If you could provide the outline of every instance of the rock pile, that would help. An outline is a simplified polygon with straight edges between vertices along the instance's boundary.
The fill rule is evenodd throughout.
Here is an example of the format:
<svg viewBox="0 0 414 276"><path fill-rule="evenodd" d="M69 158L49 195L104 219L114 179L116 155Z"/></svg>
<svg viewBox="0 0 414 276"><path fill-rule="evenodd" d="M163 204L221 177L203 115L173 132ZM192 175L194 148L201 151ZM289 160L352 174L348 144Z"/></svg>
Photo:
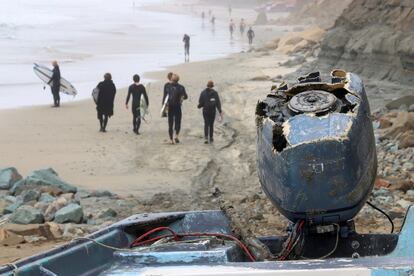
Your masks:
<svg viewBox="0 0 414 276"><path fill-rule="evenodd" d="M113 223L117 218L119 212L114 209L127 205L117 196L107 191L90 191L80 190L75 186L60 179L57 173L51 168L34 171L24 179L15 168L0 169L0 245L10 245L25 242L36 242L44 240L63 238L69 239L74 236L81 235L97 230L97 225L105 225ZM113 209L108 206L115 206Z"/></svg>

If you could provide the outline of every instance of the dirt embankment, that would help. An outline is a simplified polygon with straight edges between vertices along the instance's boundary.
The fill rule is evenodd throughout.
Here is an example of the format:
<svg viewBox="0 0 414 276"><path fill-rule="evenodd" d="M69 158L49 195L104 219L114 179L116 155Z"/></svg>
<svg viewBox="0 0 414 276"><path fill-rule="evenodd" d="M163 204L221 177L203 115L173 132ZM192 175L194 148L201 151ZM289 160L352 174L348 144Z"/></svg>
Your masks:
<svg viewBox="0 0 414 276"><path fill-rule="evenodd" d="M294 9L282 22L286 24L299 25L314 25L319 27L325 29L331 28L334 24L336 19L338 18L351 2L353 0L298 0Z"/></svg>
<svg viewBox="0 0 414 276"><path fill-rule="evenodd" d="M380 80L387 80L410 85L414 84L414 2L399 0L394 1L384 0L354 0L337 20L333 28L329 30L321 44L321 51L319 56L320 64L324 64L330 67L341 67L360 74L367 78L372 78Z"/></svg>

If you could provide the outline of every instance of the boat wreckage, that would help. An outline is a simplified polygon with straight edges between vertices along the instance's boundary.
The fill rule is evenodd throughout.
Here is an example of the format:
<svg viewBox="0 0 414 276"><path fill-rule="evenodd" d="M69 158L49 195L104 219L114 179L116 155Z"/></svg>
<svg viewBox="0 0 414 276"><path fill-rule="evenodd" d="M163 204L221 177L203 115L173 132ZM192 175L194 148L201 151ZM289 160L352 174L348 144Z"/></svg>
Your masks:
<svg viewBox="0 0 414 276"><path fill-rule="evenodd" d="M223 211L183 212L135 215L93 234L40 254L0 267L0 275L288 275L414 275L414 208L410 206L400 233L380 234L360 234L356 232L352 220L365 203L373 187L373 182L376 175L376 152L368 102L361 79L355 74L335 70L329 82L322 82L319 72L300 78L299 82L290 88L285 84L275 87L265 100L258 103L256 108L258 169L262 187L273 204L292 222L285 236L273 236L248 239L236 235L231 221Z"/></svg>

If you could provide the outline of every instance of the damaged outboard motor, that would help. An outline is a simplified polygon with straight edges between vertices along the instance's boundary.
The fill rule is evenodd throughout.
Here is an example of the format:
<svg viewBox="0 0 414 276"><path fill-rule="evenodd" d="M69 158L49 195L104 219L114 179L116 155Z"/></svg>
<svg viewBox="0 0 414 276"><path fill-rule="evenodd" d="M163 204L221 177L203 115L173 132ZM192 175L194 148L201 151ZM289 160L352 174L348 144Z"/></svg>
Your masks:
<svg viewBox="0 0 414 276"><path fill-rule="evenodd" d="M345 223L357 214L365 203L373 187L377 170L377 162L374 133L370 117L369 105L362 81L357 75L340 70L336 70L331 73L331 81L321 82L320 73L312 73L307 76L299 78L299 83L290 88L284 84L272 90L265 100L258 103L256 107L258 172L262 187L269 198L282 214L292 221L305 220L307 224L322 225L336 223Z"/></svg>

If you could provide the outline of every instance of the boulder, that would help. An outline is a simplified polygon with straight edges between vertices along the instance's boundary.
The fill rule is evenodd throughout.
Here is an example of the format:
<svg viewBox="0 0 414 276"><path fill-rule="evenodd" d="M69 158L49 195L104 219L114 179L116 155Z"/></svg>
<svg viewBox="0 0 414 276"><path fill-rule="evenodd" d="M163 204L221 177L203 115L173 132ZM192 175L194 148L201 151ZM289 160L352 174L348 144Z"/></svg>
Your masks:
<svg viewBox="0 0 414 276"><path fill-rule="evenodd" d="M43 223L44 219L44 218L40 211L33 207L24 205L24 206L19 207L12 215L11 214L10 221L17 224L30 224Z"/></svg>
<svg viewBox="0 0 414 276"><path fill-rule="evenodd" d="M393 191L398 190L402 190L400 191L406 192L410 190L414 189L414 182L409 180L401 180L392 184L389 188L389 189Z"/></svg>
<svg viewBox="0 0 414 276"><path fill-rule="evenodd" d="M57 211L65 206L69 203L65 198L61 197L57 199L49 205L44 213L46 222L47 221L52 221L54 218Z"/></svg>
<svg viewBox="0 0 414 276"><path fill-rule="evenodd" d="M22 236L17 235L14 233L9 232L4 229L0 229L0 245L7 246L12 246L20 244L25 242L24 237Z"/></svg>
<svg viewBox="0 0 414 276"><path fill-rule="evenodd" d="M22 200L21 199L17 199L19 200L15 200L17 201L9 205L3 210L3 214L9 214L13 213L20 207L24 204Z"/></svg>
<svg viewBox="0 0 414 276"><path fill-rule="evenodd" d="M44 203L51 203L55 201L56 199L56 197L54 197L48 193L42 193L40 196L38 201Z"/></svg>
<svg viewBox="0 0 414 276"><path fill-rule="evenodd" d="M98 218L113 218L117 216L117 212L111 208L107 208L103 210L99 213Z"/></svg>
<svg viewBox="0 0 414 276"><path fill-rule="evenodd" d="M44 224L30 224L26 225L16 224L5 224L2 228L8 232L16 234L20 236L37 236L46 238L48 240L52 240L60 238L62 234L62 231L59 225L55 223L48 222Z"/></svg>
<svg viewBox="0 0 414 276"><path fill-rule="evenodd" d="M22 179L22 177L15 168L11 167L7 168L5 168L0 170L0 189L4 189L8 190L9 189L18 181Z"/></svg>
<svg viewBox="0 0 414 276"><path fill-rule="evenodd" d="M385 105L390 110L396 110L400 109L403 105L407 106L407 107L413 104L414 104L414 96L412 95L407 95L409 96L404 96L402 97L392 101Z"/></svg>
<svg viewBox="0 0 414 276"><path fill-rule="evenodd" d="M14 184L11 190L12 194L17 195L21 194L25 190L32 189L36 190L40 192L48 192L53 194L70 193L76 193L77 189L76 187L72 185L65 182L59 178L57 174L51 167L47 169L39 170L33 172L23 180L21 180Z"/></svg>
<svg viewBox="0 0 414 276"><path fill-rule="evenodd" d="M59 223L71 223L69 222L76 223L81 223L83 218L83 209L80 205L73 203L70 204L57 211L55 215L54 222Z"/></svg>
<svg viewBox="0 0 414 276"><path fill-rule="evenodd" d="M40 195L41 194L37 191L33 190L26 190L21 193L21 195L20 195L24 203L33 201L37 201Z"/></svg>
<svg viewBox="0 0 414 276"><path fill-rule="evenodd" d="M103 191L93 191L90 193L90 197L112 197L116 195L112 193L109 191L105 190Z"/></svg>

